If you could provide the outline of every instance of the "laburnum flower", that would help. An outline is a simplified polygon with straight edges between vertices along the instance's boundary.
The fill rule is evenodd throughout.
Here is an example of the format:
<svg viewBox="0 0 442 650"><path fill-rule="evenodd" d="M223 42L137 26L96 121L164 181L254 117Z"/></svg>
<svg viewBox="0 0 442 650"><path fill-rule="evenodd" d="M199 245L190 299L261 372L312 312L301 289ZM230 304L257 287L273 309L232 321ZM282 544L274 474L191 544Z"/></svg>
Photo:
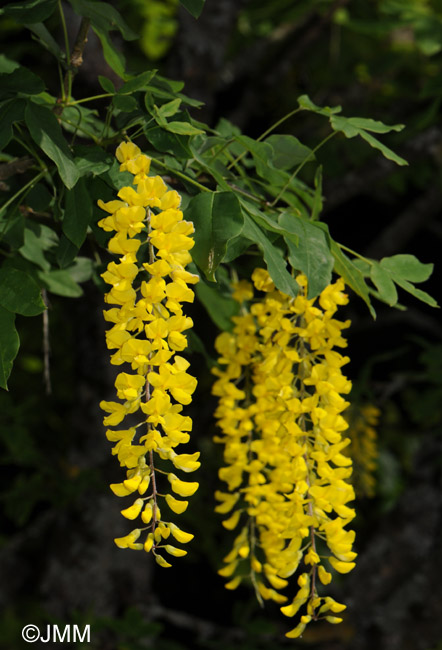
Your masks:
<svg viewBox="0 0 442 650"><path fill-rule="evenodd" d="M133 185L120 188L117 199L106 203L100 200L97 204L108 214L98 223L105 231L114 233L108 244L109 251L117 255L118 259L109 263L102 277L111 287L104 299L111 307L104 312L105 320L112 325L106 333L107 347L112 351L111 364L125 367L117 376L115 382L117 401L102 401L100 405L106 414L104 421L107 439L115 444L112 451L126 471L126 479L109 487L118 497L137 497L120 512L125 518L133 521L141 518L140 526L114 541L118 547L152 551L159 566L171 567L160 551L176 557L186 555L185 551L165 542L171 536L180 543L188 543L193 537L161 514L166 510L179 514L186 510L188 502L168 493L168 487L179 496L189 497L198 489L198 483L185 481L157 466L158 457L163 468L165 460L175 470L187 473L195 471L200 466L199 453L176 453L177 446L189 442L192 426L191 418L182 414L183 406L190 403L197 384L196 379L187 373L189 362L180 355L187 347L186 331L193 326L192 319L183 313L183 303L194 301L194 294L190 286L200 279L185 269L191 259L193 225L184 220L180 206L181 198L175 190L169 190L160 176L149 176L150 160L133 142L122 142L116 151L121 170L134 174ZM130 417L130 425L121 424Z"/></svg>
<svg viewBox="0 0 442 650"><path fill-rule="evenodd" d="M350 443L345 452L352 458L354 469L352 477L352 482L355 488L356 495L362 497L373 497L375 493L376 480L375 475L378 453L376 428L379 422L380 410L375 406L370 404L366 404L361 406L353 405L346 413L345 417L349 425L349 433Z"/></svg>
<svg viewBox="0 0 442 650"><path fill-rule="evenodd" d="M350 481L352 462L345 450L350 441L345 435L348 425L342 414L349 405L344 396L350 392L351 384L340 369L350 360L335 349L347 346L341 331L351 324L334 318L337 307L348 302L342 278L326 287L316 299L307 299L307 278L301 274L296 279L301 290L295 298L289 297L276 289L267 271L257 268L252 275L254 286L264 297L251 301L254 294L252 284L242 281L233 284L233 297L241 303L241 314L233 318L233 330L219 335L215 344L219 356L213 392L219 399L215 415L222 434L214 439L224 445L224 465L218 473L226 488L215 493L218 503L216 511L226 516L222 524L229 530L238 530L231 552L224 558L225 566L218 572L229 580L225 586L231 590L250 577L260 601L270 599L281 605L281 612L290 618L300 614L299 624L286 634L290 639L300 636L309 622L323 618L336 624L343 619L331 615L344 610L345 606L318 592L319 584L327 585L335 572L346 573L355 566L356 553L352 550L355 534L346 528L356 513L349 504L355 497ZM295 574L298 589L291 601L282 592Z"/></svg>

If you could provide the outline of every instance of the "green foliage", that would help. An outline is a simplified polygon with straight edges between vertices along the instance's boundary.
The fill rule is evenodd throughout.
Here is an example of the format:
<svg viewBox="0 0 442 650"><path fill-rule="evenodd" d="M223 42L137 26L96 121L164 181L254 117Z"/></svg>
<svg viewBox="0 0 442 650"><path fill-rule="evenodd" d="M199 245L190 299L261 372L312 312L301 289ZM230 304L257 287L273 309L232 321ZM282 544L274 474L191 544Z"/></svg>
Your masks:
<svg viewBox="0 0 442 650"><path fill-rule="evenodd" d="M6 163L26 154L31 161L25 176L14 176L0 214L1 249L5 260L0 268L0 307L4 312L2 386L6 384L18 346L13 314L39 315L45 308L40 296L42 289L53 295L73 298L82 295L81 283L98 274L97 256L84 265L83 247L103 246L104 236L97 232L96 223L101 213L96 206L96 199L109 197L127 182L112 154L116 145L125 138L136 140L152 160L152 172L169 176L181 189L187 218L195 223L194 261L207 280L196 289L198 297L218 327L227 327L235 307L221 286L226 269L240 268L246 255L254 255L257 264L266 265L277 288L289 295L296 296L297 286L292 275L301 270L309 279L309 297L315 297L330 281L333 272L339 273L375 315L372 296L390 305L397 305L397 286L433 307L436 301L413 284L427 280L433 268L406 254L378 261L365 259L334 240L326 225L320 221L322 204L322 167L317 159L319 149L338 132L349 138L360 138L399 166L407 163L375 136L401 131L402 125L387 126L378 120L342 116L340 107L317 106L306 94L299 98L298 107L255 140L223 118L214 129L198 121L187 112L201 104L183 93L183 84L166 78L153 69L130 75L121 52L109 36L116 29L125 40L138 38L114 6L97 0L69 0L74 12L82 18L83 38L78 47L84 47L88 24L99 37L107 63L122 80L119 84L101 75L97 81L104 92L97 96L106 102L100 111L86 107L96 97L73 98L74 71L70 63L71 54L58 46L52 31L58 19L63 29L64 15L53 0L34 0L29 3L10 3L1 13L29 30L63 73L58 97L49 93L37 72L3 56L0 60L0 143ZM301 111L315 114L320 129L324 116L328 121L328 131L313 149L294 136L278 131L283 120ZM204 0L181 0L181 4L196 18L202 11ZM299 11L288 4L284 11Z"/></svg>

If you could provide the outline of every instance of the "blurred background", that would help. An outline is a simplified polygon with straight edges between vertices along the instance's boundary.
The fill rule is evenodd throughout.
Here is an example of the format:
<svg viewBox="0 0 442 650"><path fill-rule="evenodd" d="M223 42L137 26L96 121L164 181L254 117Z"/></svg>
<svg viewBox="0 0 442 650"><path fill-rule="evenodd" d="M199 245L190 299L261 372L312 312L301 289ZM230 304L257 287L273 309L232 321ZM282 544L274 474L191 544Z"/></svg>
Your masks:
<svg viewBox="0 0 442 650"><path fill-rule="evenodd" d="M331 595L349 605L342 625L312 625L300 640L290 641L283 635L292 626L271 603L262 610L250 590L226 591L217 570L232 541L213 509L222 450L211 441L215 432L207 357L214 357L213 342L218 330L197 303L190 312L207 354L193 353L191 370L200 382L189 413L194 419L193 447L201 452L203 464L196 477L201 486L180 522L195 535L188 556L176 560L169 571L156 566L149 555L117 549L112 539L125 533L119 503L107 486L122 479L105 437L99 401L113 396L113 375L104 343L103 286L90 280L79 299L51 298L46 326L50 348L51 393L44 378L44 319L20 317L18 324L22 345L6 392L0 392L0 572L0 649L20 649L20 631L26 623L91 624L91 643L77 646L102 650L230 650L275 650L291 646L316 650L442 650L442 326L439 312L403 294L404 310L379 306L375 322L360 299L353 296L341 317L351 319L348 374L354 384L352 417L361 440L370 445L357 458L360 485L356 520L358 563L351 575L337 576ZM185 82L185 94L205 102L192 116L213 126L224 117L254 138L296 107L298 95L307 94L319 105L342 105L345 116L362 116L406 125L406 129L382 139L410 164L399 168L359 141L337 136L319 153L324 175L324 217L335 239L371 258L408 252L435 264L435 273L424 289L440 300L442 121L442 1L434 0L208 0L198 22L171 0L122 0L114 3L132 28L140 34L139 40L118 43L127 58L129 72L157 68L166 76ZM59 82L44 71L50 67L24 27L2 16L0 30L4 54L38 71L51 90ZM91 32L75 85L76 97L99 93L98 74L122 83L103 61L100 43ZM281 128L312 148L327 135L327 122L309 114L288 119ZM367 433L367 406L375 407L376 440ZM78 29L77 17L65 7L72 41ZM376 468L366 466L371 453L376 455ZM96 255L88 240L82 254ZM54 16L51 32L59 30ZM308 164L302 172L309 181Z"/></svg>

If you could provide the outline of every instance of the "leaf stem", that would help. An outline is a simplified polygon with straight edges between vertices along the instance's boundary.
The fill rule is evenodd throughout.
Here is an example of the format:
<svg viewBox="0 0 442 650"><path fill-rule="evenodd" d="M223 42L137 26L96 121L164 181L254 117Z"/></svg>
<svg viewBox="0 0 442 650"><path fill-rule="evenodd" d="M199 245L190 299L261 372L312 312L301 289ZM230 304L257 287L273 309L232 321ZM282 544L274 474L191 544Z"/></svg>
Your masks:
<svg viewBox="0 0 442 650"><path fill-rule="evenodd" d="M340 248L345 251L350 253L354 256L369 264L371 267L374 263L374 261L367 258L353 250L342 244L338 243L337 243Z"/></svg>
<svg viewBox="0 0 442 650"><path fill-rule="evenodd" d="M32 179L26 184L22 187L5 203L1 206L0 211L0 217L6 209L22 194L33 187L48 171L46 168L40 172Z"/></svg>
<svg viewBox="0 0 442 650"><path fill-rule="evenodd" d="M211 190L197 181L196 181L182 172L175 169L163 162L156 158L150 157L153 164L157 164L171 172L173 175L177 176L198 187L201 191L211 192Z"/></svg>
<svg viewBox="0 0 442 650"><path fill-rule="evenodd" d="M298 107L281 118L270 127L257 138L257 141L261 141L263 139L270 133L273 131L285 121L296 114L302 110L300 107Z"/></svg>
<svg viewBox="0 0 442 650"><path fill-rule="evenodd" d="M97 95L81 99L67 102L65 105L68 106L73 106L78 104L92 101L103 98L109 97L113 97L116 93L105 93Z"/></svg>
<svg viewBox="0 0 442 650"><path fill-rule="evenodd" d="M294 171L287 182L281 190L274 200L270 205L270 207L274 207L281 197L292 181L299 173L302 169L306 163L312 160L312 156L333 137L336 135L337 131L333 131L325 138L306 156L302 162Z"/></svg>
<svg viewBox="0 0 442 650"><path fill-rule="evenodd" d="M70 73L71 58L70 57L70 48L69 39L68 35L66 22L62 5L61 0L58 0L58 5L65 45L66 62L67 66L67 72L63 81L61 89L62 99L63 103L68 98L66 90L67 91L69 87L69 83L67 83L67 77Z"/></svg>

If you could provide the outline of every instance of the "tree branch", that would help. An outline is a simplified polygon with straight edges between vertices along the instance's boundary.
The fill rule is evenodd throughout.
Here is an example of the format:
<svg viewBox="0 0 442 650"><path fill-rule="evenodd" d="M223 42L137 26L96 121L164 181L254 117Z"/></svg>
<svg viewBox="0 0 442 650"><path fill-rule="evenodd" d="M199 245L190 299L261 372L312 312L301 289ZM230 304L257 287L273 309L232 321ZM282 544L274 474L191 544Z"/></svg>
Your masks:
<svg viewBox="0 0 442 650"><path fill-rule="evenodd" d="M81 21L79 29L70 58L70 64L63 79L64 95L69 101L73 79L83 62L83 54L85 46L87 42L87 35L90 25L90 18L83 17ZM60 98L59 98L53 112L58 116L62 114L64 107Z"/></svg>

